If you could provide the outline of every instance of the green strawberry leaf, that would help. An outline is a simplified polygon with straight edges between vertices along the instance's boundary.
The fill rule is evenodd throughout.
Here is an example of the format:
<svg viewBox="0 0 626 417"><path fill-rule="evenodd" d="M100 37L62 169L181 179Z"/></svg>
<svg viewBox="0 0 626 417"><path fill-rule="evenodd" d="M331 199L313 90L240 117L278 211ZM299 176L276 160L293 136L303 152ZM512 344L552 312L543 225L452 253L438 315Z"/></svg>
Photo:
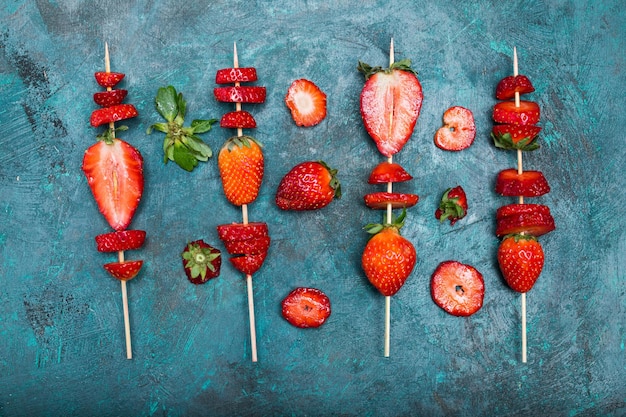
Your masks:
<svg viewBox="0 0 626 417"><path fill-rule="evenodd" d="M185 147L182 143L177 143L173 147L173 152L172 154L174 162L182 168L189 172L193 170L198 163L197 158L190 152L189 148Z"/></svg>
<svg viewBox="0 0 626 417"><path fill-rule="evenodd" d="M158 88L156 99L155 100L156 109L168 122L172 122L179 113L179 108L177 100L177 96L175 88L172 86Z"/></svg>
<svg viewBox="0 0 626 417"><path fill-rule="evenodd" d="M207 120L195 119L197 120L193 120L191 124L191 128L193 129L193 133L203 133L207 132L211 130L213 124L217 122L217 119L211 119Z"/></svg>

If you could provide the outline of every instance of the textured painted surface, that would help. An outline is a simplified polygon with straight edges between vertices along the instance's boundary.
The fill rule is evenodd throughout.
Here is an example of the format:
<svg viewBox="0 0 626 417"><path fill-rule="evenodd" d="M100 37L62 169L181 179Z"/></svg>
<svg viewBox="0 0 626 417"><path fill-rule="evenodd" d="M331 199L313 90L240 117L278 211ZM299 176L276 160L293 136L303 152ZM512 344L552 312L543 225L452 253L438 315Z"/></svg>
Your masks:
<svg viewBox="0 0 626 417"><path fill-rule="evenodd" d="M398 415L503 415L621 416L626 414L625 290L624 175L624 62L626 14L620 1L448 1L322 1L222 2L157 0L147 1L4 1L0 16L0 278L0 416L299 415L393 416ZM255 280L259 363L250 362L245 282L227 263L219 280L194 287L184 279L178 255L187 240L204 238L219 245L214 225L240 219L240 212L223 199L215 159L190 174L161 161L161 134L145 135L145 128L158 119L152 103L157 88L171 83L186 95L191 117L217 117L233 107L212 100L215 70L230 65L233 41L238 43L241 66L257 66L261 84L268 88L267 103L248 107L260 124L255 136L265 144L267 172L259 199L250 208L250 219L268 221L273 242L268 258ZM372 190L365 179L380 157L362 127L357 102L363 79L356 69L357 60L384 66L391 36L396 40L396 58L412 58L424 88L424 107L413 137L396 159L414 175L415 181L396 187L421 194L420 203L410 211L404 233L417 247L419 258L415 272L392 301L391 358L382 358L384 301L365 280L358 262L367 237L360 227L379 218L362 204L362 195ZM559 229L542 239L548 259L542 276L528 297L528 364L520 364L519 299L501 280L495 258L494 213L506 200L492 192L496 172L515 164L515 154L496 150L488 137L496 81L511 72L512 46L518 46L521 72L532 78L543 113L543 148L525 159L525 167L543 170L553 190L540 200L551 207ZM132 226L148 230L147 245L131 257L145 259L144 271L129 284L134 359L125 360L120 287L100 266L113 256L95 252L94 235L109 230L94 204L80 169L82 154L97 134L87 123L96 86L91 74L102 68L104 41L110 44L113 70L127 73L124 85L140 113L123 137L141 149L146 161L146 192ZM305 159L323 159L339 170L345 197L318 213L282 213L272 202L281 175ZM484 274L487 290L483 309L468 319L445 314L430 300L428 280L436 265L447 258L472 264ZM305 331L293 328L280 317L279 300L297 285L320 287L330 296L334 311L323 328ZM295 127L282 100L289 84L299 76L314 80L329 96L329 117L310 130ZM474 111L479 135L473 146L461 153L442 153L431 142L445 108L460 104ZM469 195L470 214L454 227L438 224L432 215L443 189L460 183ZM217 150L230 132L216 129L205 138Z"/></svg>

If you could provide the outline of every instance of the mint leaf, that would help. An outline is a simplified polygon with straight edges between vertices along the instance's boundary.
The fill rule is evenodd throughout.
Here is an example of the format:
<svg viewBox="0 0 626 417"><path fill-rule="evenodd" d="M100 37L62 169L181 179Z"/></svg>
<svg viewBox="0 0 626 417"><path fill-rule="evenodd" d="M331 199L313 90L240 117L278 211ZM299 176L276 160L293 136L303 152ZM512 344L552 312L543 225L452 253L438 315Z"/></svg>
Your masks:
<svg viewBox="0 0 626 417"><path fill-rule="evenodd" d="M156 109L168 122L172 122L179 112L177 100L177 96L175 88L171 86L159 88L155 101Z"/></svg>

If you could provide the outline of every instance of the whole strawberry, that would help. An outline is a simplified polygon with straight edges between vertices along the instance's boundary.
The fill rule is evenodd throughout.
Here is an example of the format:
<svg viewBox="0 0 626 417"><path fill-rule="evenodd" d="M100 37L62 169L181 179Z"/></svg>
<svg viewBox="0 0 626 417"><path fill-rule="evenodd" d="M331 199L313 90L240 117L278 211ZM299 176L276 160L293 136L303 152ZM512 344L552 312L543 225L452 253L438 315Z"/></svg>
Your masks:
<svg viewBox="0 0 626 417"><path fill-rule="evenodd" d="M210 279L215 278L220 275L221 259L221 255L220 251L201 240L197 240L187 244L181 255L184 269L188 279L194 284L202 284L206 282Z"/></svg>
<svg viewBox="0 0 626 417"><path fill-rule="evenodd" d="M508 285L515 291L522 293L528 292L533 286L541 273L544 263L544 255L542 247L534 236L516 234L505 237L501 243L498 250L497 256L500 268L504 278Z"/></svg>
<svg viewBox="0 0 626 417"><path fill-rule="evenodd" d="M234 205L239 206L253 202L258 196L264 173L264 158L260 143L250 136L233 136L227 140L221 149L218 155L218 164L224 192L228 201Z"/></svg>
<svg viewBox="0 0 626 417"><path fill-rule="evenodd" d="M455 225L456 221L466 216L468 207L466 194L461 186L455 186L457 187L447 189L443 195L439 206L435 212L435 217L442 222L449 218L451 225Z"/></svg>
<svg viewBox="0 0 626 417"><path fill-rule="evenodd" d="M278 187L275 199L277 206L283 210L294 210L299 211L320 209L326 206L335 198L341 198L341 188L340 183L336 176L337 170L330 168L327 164L322 161L306 161L297 165L288 172L282 179Z"/></svg>

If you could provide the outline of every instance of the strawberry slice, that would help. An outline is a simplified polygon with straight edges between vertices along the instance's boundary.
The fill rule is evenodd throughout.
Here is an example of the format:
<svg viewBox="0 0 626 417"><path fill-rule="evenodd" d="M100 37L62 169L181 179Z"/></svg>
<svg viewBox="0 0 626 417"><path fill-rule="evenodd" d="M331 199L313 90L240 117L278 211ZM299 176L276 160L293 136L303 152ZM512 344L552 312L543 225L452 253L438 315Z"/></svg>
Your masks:
<svg viewBox="0 0 626 417"><path fill-rule="evenodd" d="M532 151L538 149L540 146L535 140L541 129L541 127L533 125L505 124L493 125L491 136L496 147L509 150L519 149L525 151Z"/></svg>
<svg viewBox="0 0 626 417"><path fill-rule="evenodd" d="M219 69L216 73L216 84L226 84L240 82L252 82L257 80L257 73L255 67L243 67L241 68L227 68Z"/></svg>
<svg viewBox="0 0 626 417"><path fill-rule="evenodd" d="M535 89L526 75L518 75L516 76L508 76L504 78L497 84L496 91L496 98L500 100L507 100L515 97L515 93L525 94L530 93L535 91Z"/></svg>
<svg viewBox="0 0 626 417"><path fill-rule="evenodd" d="M496 236L500 237L512 234L526 234L537 237L555 230L555 223L548 206L537 204L509 204L498 209L496 213Z"/></svg>
<svg viewBox="0 0 626 417"><path fill-rule="evenodd" d="M261 267L267 255L267 252L261 252L256 254L251 254L240 256L234 256L229 259L233 266L239 271L246 275L252 275L258 271Z"/></svg>
<svg viewBox="0 0 626 417"><path fill-rule="evenodd" d="M114 90L110 90L94 93L93 98L95 103L102 107L108 107L120 104L124 99L127 95L127 90L123 89L118 89Z"/></svg>
<svg viewBox="0 0 626 417"><path fill-rule="evenodd" d="M402 182L410 180L413 178L400 164L392 162L385 161L380 163L374 168L370 174L368 181L369 184L374 184L391 183Z"/></svg>
<svg viewBox="0 0 626 417"><path fill-rule="evenodd" d="M546 194L551 191L548 183L542 172L530 170L520 173L515 169L506 169L499 172L496 181L495 189L496 193L505 196L537 197Z"/></svg>
<svg viewBox="0 0 626 417"><path fill-rule="evenodd" d="M245 128L247 129L252 128L256 128L256 122L252 114L243 110L238 111L234 111L226 113L223 115L220 121L220 127L225 128Z"/></svg>
<svg viewBox="0 0 626 417"><path fill-rule="evenodd" d="M95 127L105 124L135 117L139 114L133 104L119 104L112 106L98 109L92 112L90 119L90 124Z"/></svg>
<svg viewBox="0 0 626 417"><path fill-rule="evenodd" d="M443 115L443 120L444 126L437 130L434 137L434 142L436 146L443 150L454 151L459 151L467 148L473 143L476 134L476 130L473 113L469 110L460 106L455 106L446 110Z"/></svg>
<svg viewBox="0 0 626 417"><path fill-rule="evenodd" d="M313 288L298 287L291 292L281 301L282 315L291 325L300 328L316 328L320 326L327 320L331 313L331 307L329 298L320 290Z"/></svg>
<svg viewBox="0 0 626 417"><path fill-rule="evenodd" d="M266 88L259 86L234 86L230 87L220 87L214 88L214 95L217 101L235 103L263 103L266 98Z"/></svg>
<svg viewBox="0 0 626 417"><path fill-rule="evenodd" d="M119 280L127 281L133 278L138 274L141 269L143 262L142 260L132 260L134 261L129 261L108 263L103 265L104 269L108 272L114 277Z"/></svg>
<svg viewBox="0 0 626 417"><path fill-rule="evenodd" d="M97 235L95 238L98 252L114 252L132 250L140 248L143 244L145 240L146 232L142 230L123 230Z"/></svg>
<svg viewBox="0 0 626 417"><path fill-rule="evenodd" d="M315 84L311 81L306 79L297 79L291 84L285 97L285 103L290 110L293 119L297 126L308 127L319 124L326 116L327 112L326 104L327 98L325 93Z"/></svg>
<svg viewBox="0 0 626 417"><path fill-rule="evenodd" d="M494 106L492 116L494 122L502 124L529 125L535 125L540 119L540 106L535 102L521 100L519 108L514 101L505 101L499 102Z"/></svg>
<svg viewBox="0 0 626 417"><path fill-rule="evenodd" d="M125 74L116 72L96 72L94 75L97 82L101 87L109 88L113 87L119 83L125 76Z"/></svg>
<svg viewBox="0 0 626 417"><path fill-rule="evenodd" d="M268 227L266 223L262 222L251 222L246 224L240 223L234 223L217 225L218 238L224 242L235 241L239 241L268 236Z"/></svg>
<svg viewBox="0 0 626 417"><path fill-rule="evenodd" d="M99 141L86 150L83 159L82 168L99 209L112 228L118 231L126 229L130 223L141 198L144 186L143 169L143 159L138 150L123 140L116 138L109 142Z"/></svg>
<svg viewBox="0 0 626 417"><path fill-rule="evenodd" d="M419 199L419 196L415 194L391 192L374 192L376 193L371 193L364 196L365 205L371 209L382 210L387 209L387 205L391 204L392 209L403 208L408 208L416 205Z"/></svg>
<svg viewBox="0 0 626 417"><path fill-rule="evenodd" d="M440 263L434 272L431 278L431 295L435 303L444 310L450 314L457 316L469 316L477 312L483 306L484 292L484 282L482 274L475 268L470 265L463 264L457 261L448 260Z"/></svg>
<svg viewBox="0 0 626 417"><path fill-rule="evenodd" d="M232 240L224 242L226 251L232 255L254 255L268 251L271 240L269 236L263 236L242 240Z"/></svg>

